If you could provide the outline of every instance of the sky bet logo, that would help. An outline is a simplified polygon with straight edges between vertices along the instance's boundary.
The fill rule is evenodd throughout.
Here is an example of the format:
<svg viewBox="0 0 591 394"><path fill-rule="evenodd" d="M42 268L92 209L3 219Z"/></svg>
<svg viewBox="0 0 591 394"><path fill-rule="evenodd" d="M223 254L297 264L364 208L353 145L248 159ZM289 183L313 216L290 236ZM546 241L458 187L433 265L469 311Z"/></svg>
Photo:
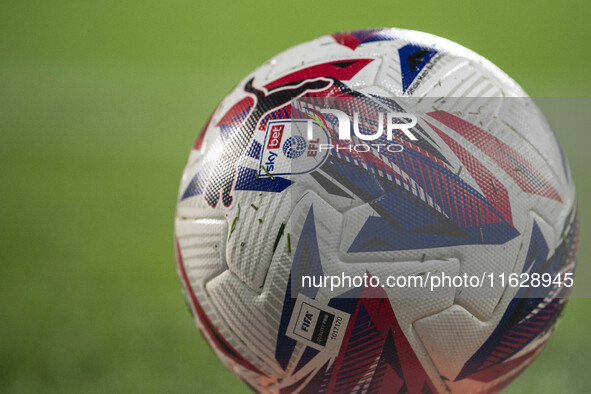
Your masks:
<svg viewBox="0 0 591 394"><path fill-rule="evenodd" d="M270 129L267 147L267 149L275 149L279 148L280 145L282 140L283 133L285 128L285 124L272 124Z"/></svg>
<svg viewBox="0 0 591 394"><path fill-rule="evenodd" d="M265 133L259 133L255 134L256 145L263 147L262 152L258 154L259 164L258 177L272 177L276 175L282 176L309 173L320 166L328 152L320 154L319 147L321 143L328 144L330 140L327 132L315 124L313 126L315 139L306 141L306 120L277 119L267 122Z"/></svg>

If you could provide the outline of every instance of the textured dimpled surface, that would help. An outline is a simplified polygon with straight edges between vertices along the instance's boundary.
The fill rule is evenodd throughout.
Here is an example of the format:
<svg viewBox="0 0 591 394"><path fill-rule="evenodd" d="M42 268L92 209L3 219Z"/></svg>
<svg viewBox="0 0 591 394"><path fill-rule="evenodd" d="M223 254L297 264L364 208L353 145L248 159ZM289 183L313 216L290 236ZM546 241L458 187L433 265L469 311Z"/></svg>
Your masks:
<svg viewBox="0 0 591 394"><path fill-rule="evenodd" d="M565 302L561 289L554 288L534 297L512 288L490 287L441 290L436 296L423 287L336 290L304 288L296 283L300 275L432 275L445 271L451 275L511 274L543 269L549 262L562 273L574 270L578 233L574 188L566 160L547 121L520 87L489 61L458 44L424 33L398 29L373 29L327 35L280 53L247 76L216 108L191 151L180 185L175 224L177 266L186 298L199 330L225 365L250 386L261 392L493 392L502 389L535 359L551 335ZM358 100L360 106L372 106L375 98L405 99L405 105L419 113L416 142L399 133L394 137L404 151L337 152L314 156L314 145L294 132L292 99L318 97ZM325 328L335 337L319 345L295 334L302 304L330 322ZM337 135L328 122L327 142ZM421 101L433 103L426 111L419 110ZM336 321L347 323L335 332Z"/></svg>

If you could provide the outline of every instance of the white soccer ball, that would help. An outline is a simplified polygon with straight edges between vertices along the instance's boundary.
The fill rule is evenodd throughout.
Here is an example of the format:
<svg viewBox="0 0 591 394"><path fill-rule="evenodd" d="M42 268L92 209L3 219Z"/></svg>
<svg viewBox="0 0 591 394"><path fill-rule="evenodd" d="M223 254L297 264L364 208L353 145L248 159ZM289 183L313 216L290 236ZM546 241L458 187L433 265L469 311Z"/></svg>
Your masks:
<svg viewBox="0 0 591 394"><path fill-rule="evenodd" d="M462 46L429 34L399 29L374 29L327 35L282 52L249 75L219 104L200 134L190 155L181 182L175 222L176 258L183 289L200 331L224 364L251 387L260 392L496 392L506 386L534 360L548 340L565 303L568 287L562 280L573 275L578 235L574 186L565 157L547 121L524 91L492 63ZM400 128L369 142L366 134L351 133L350 141L342 141L337 115L311 110L333 100L363 113L394 105L416 116L417 123L404 134ZM384 282L388 276L427 282L372 287L369 283L345 285L344 277L364 277ZM432 288L434 278L446 276L473 279L473 283ZM552 282L534 289L519 286L524 277L530 285L535 273L551 275ZM344 282L329 288L339 276ZM309 119L296 117L309 110Z"/></svg>

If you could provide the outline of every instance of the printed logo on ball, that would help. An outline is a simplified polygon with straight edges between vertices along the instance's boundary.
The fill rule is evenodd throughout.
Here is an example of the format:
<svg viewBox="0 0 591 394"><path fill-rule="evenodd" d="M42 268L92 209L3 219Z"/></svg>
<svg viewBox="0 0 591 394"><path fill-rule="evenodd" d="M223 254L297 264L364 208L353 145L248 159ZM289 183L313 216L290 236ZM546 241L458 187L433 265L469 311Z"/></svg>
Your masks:
<svg viewBox="0 0 591 394"><path fill-rule="evenodd" d="M277 149L280 145L285 127L285 125L283 124L273 124L270 128L269 136L267 145L267 149Z"/></svg>
<svg viewBox="0 0 591 394"><path fill-rule="evenodd" d="M314 125L314 138L310 140L306 138L308 127L308 122L304 120L278 120L268 122L264 144L264 150L260 159L259 176L290 175L308 173L319 167L324 161L328 154L328 150L320 151L320 145L329 143L328 133L318 125Z"/></svg>
<svg viewBox="0 0 591 394"><path fill-rule="evenodd" d="M295 340L318 350L324 350L330 353L337 354L344 336L350 316L345 312L330 307L315 300L300 294L298 297L288 326L286 335Z"/></svg>

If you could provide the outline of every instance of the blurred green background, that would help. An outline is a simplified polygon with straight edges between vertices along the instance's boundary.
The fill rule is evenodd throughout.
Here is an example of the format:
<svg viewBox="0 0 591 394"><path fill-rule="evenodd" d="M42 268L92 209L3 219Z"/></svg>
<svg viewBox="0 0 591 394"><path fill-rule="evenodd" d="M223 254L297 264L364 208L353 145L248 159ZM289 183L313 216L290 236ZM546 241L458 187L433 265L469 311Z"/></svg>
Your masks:
<svg viewBox="0 0 591 394"><path fill-rule="evenodd" d="M280 50L328 32L370 27L393 26L426 31L454 40L489 58L517 80L533 96L589 96L590 87L590 1L416 1L328 2L172 1L1 0L0 5L0 224L0 392L78 393L83 392L248 392L245 386L223 367L200 337L184 305L173 261L172 228L178 182L190 148L211 110L239 79ZM559 329L540 358L506 391L515 393L583 392L588 389L591 342L590 300L571 300ZM585 232L591 206L587 147L591 141L588 130L576 127L557 130L570 160L578 190L582 231L579 264L586 264L590 253Z"/></svg>

